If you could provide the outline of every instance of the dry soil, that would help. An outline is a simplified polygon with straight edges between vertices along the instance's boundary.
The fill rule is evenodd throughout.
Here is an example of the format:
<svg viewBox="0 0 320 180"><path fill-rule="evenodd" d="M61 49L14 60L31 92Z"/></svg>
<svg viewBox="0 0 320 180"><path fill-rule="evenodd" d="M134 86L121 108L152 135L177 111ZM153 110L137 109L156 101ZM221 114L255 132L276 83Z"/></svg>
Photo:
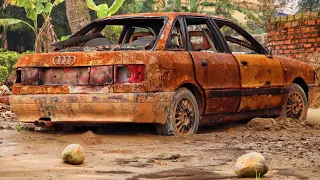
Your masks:
<svg viewBox="0 0 320 180"><path fill-rule="evenodd" d="M269 171L262 179L320 179L320 132L319 128L320 110L310 109L307 122L296 122L286 119L255 119L249 122L245 121L200 128L198 134L189 136L171 137L156 136L153 125L142 125L126 124L110 125L92 128L77 128L60 130L36 129L29 124L28 128L16 122L13 114L8 113L6 107L0 107L1 116L6 118L0 118L0 170L0 179L127 179L137 180L142 179L202 180L209 179L238 179L233 171L236 159L243 154L253 151L261 153L267 160ZM72 143L78 143L83 146L86 156L85 162L77 166L64 164L61 159L61 153L66 146Z"/></svg>

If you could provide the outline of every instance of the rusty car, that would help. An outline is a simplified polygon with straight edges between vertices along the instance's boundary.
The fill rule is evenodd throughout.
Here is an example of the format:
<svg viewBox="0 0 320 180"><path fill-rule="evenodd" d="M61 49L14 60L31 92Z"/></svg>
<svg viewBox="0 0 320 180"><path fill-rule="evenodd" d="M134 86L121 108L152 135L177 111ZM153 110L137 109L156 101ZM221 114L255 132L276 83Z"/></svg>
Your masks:
<svg viewBox="0 0 320 180"><path fill-rule="evenodd" d="M228 19L201 14L193 13L169 12L171 13L152 13L119 15L95 20L74 34L67 40L55 43L53 52L23 55L16 64L17 79L12 88L13 93L9 101L20 122L33 123L40 126L50 126L54 124L79 124L128 123L154 123L157 133L161 135L180 135L196 133L200 125L211 125L216 123L261 117L286 117L302 120L306 119L308 107L312 100L315 87L315 74L312 68L303 62L285 57L274 55L247 32L235 23ZM113 31L118 33L108 37Z"/></svg>

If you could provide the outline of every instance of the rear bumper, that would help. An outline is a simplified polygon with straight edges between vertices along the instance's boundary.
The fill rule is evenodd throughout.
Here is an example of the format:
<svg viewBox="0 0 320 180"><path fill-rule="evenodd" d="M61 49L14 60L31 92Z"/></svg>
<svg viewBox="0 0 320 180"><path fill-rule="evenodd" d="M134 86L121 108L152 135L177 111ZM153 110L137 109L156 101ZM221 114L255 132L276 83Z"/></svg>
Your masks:
<svg viewBox="0 0 320 180"><path fill-rule="evenodd" d="M50 118L52 122L61 123L65 122L84 123L96 123L119 122L151 123L157 123L164 124L168 114L168 110L174 94L174 92L158 92L156 93L119 93L97 94L51 94L29 95L12 95L9 100L13 111L14 111L21 122L33 122L42 118Z"/></svg>

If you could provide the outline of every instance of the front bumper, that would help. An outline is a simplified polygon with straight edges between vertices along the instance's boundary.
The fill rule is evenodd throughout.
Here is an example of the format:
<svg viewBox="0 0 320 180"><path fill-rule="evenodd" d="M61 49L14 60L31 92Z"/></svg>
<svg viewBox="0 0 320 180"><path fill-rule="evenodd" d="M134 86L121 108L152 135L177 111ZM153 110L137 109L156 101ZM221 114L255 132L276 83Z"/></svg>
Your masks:
<svg viewBox="0 0 320 180"><path fill-rule="evenodd" d="M42 118L50 118L52 123L62 123L66 122L83 123L97 123L120 122L151 123L157 123L164 124L168 114L169 107L175 92L158 92L156 93L118 93L96 94L50 94L28 95L12 95L9 100L13 111L14 111L21 122L33 122Z"/></svg>

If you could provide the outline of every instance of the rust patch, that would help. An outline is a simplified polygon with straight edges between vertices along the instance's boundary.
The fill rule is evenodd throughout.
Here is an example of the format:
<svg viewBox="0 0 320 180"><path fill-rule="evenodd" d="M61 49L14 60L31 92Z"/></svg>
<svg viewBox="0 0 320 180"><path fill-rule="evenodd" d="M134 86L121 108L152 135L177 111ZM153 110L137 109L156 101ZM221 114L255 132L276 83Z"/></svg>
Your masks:
<svg viewBox="0 0 320 180"><path fill-rule="evenodd" d="M52 122L113 122L125 122L148 123L165 123L168 113L168 108L170 105L174 92L165 92L163 93L126 93L104 94L98 94L54 95L18 95L10 97L10 103L12 104L13 110L16 113L19 120L25 122L33 122L43 117L50 118Z"/></svg>

